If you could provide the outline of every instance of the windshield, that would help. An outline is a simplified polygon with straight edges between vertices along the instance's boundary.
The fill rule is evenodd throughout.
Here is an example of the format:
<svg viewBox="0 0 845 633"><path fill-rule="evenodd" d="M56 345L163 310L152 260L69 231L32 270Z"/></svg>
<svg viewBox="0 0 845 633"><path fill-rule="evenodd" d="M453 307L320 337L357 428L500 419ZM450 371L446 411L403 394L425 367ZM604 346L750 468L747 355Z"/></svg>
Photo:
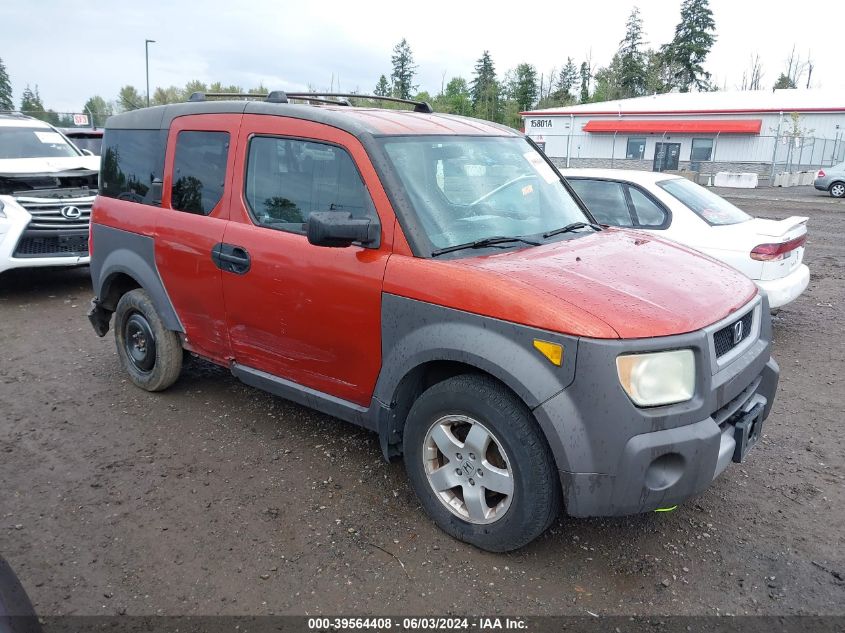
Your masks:
<svg viewBox="0 0 845 633"><path fill-rule="evenodd" d="M656 184L662 188L694 212L711 225L727 225L740 223L752 219L749 215L726 200L706 189L684 178L660 181Z"/></svg>
<svg viewBox="0 0 845 633"><path fill-rule="evenodd" d="M61 134L52 129L44 127L0 127L0 159L52 158L59 157L75 157L80 155L78 151L64 139Z"/></svg>
<svg viewBox="0 0 845 633"><path fill-rule="evenodd" d="M539 153L524 138L510 137L392 137L383 140L385 150L404 187L423 228L435 250L492 237L537 236L575 222L588 222L587 218L556 173ZM510 242L506 246L518 246L525 243Z"/></svg>

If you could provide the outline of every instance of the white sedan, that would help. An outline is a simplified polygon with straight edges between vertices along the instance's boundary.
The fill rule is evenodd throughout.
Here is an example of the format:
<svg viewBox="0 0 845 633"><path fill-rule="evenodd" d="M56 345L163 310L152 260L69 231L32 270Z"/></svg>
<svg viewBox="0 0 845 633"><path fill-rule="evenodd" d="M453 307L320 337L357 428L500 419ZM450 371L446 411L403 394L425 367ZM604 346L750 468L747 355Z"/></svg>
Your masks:
<svg viewBox="0 0 845 633"><path fill-rule="evenodd" d="M807 217L793 216L780 221L754 218L711 191L683 177L656 172L602 169L565 169L562 173L600 223L643 230L680 243L729 264L752 279L768 296L770 308L777 309L796 299L809 285L809 270L803 261Z"/></svg>

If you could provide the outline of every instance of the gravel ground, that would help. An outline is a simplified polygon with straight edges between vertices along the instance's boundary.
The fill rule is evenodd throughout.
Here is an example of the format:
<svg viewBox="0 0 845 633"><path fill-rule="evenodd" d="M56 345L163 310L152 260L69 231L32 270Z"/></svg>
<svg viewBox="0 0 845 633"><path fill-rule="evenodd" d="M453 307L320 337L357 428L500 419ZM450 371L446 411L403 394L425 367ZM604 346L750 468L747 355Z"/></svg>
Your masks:
<svg viewBox="0 0 845 633"><path fill-rule="evenodd" d="M813 277L808 292L775 318L775 354L782 368L780 391L762 440L745 464L733 466L705 492L673 512L604 520L561 519L542 538L516 553L501 556L482 552L446 537L424 516L406 482L401 463L384 464L374 435L245 386L222 370L194 360L170 391L150 395L130 385L119 370L112 338L97 339L84 316L91 293L86 270L5 274L0 284L0 552L18 572L40 614L444 614L450 612L496 614L845 614L845 478L842 424L845 407L845 203L803 187L795 190L722 191L752 213L768 217L810 216L807 258Z"/></svg>

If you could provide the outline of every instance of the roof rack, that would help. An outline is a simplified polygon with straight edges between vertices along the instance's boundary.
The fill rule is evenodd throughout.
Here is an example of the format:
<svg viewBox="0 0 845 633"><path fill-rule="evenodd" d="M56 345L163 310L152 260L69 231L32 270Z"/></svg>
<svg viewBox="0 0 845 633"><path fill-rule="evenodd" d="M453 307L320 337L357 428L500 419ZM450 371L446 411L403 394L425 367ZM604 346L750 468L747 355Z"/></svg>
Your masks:
<svg viewBox="0 0 845 633"><path fill-rule="evenodd" d="M263 99L268 102L275 103L287 103L291 100L302 100L310 102L334 105L351 105L349 99L358 99L384 101L414 105L413 112L432 114L434 111L428 102L384 96L348 93L314 92L287 93L277 89L266 94L244 93L194 92L187 101L194 102L205 101L209 98L244 99Z"/></svg>

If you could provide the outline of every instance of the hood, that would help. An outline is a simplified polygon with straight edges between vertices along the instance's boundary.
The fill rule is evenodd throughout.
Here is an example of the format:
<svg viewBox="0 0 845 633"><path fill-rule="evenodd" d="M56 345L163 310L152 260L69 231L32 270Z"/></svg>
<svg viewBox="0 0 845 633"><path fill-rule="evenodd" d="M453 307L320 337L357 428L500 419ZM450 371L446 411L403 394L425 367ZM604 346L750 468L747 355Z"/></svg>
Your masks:
<svg viewBox="0 0 845 633"><path fill-rule="evenodd" d="M455 260L455 264L478 271L486 271L529 286L599 318L623 338L637 338L672 335L690 332L712 324L740 308L757 294L756 285L742 274L715 260L676 244L635 231L608 229L595 234L552 244L494 255Z"/></svg>
<svg viewBox="0 0 845 633"><path fill-rule="evenodd" d="M98 171L100 163L100 158L95 156L33 158L17 159L0 159L0 176L8 177L42 175L82 175ZM66 174L62 172L71 172Z"/></svg>

